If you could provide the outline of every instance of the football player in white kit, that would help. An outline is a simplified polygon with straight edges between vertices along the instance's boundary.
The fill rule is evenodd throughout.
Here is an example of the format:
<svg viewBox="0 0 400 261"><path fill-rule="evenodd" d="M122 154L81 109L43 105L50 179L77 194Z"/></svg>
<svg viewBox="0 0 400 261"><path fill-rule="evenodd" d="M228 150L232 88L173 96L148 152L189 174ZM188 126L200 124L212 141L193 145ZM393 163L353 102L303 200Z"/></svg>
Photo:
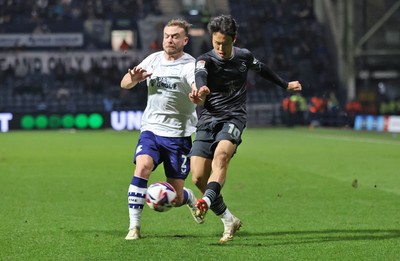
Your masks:
<svg viewBox="0 0 400 261"><path fill-rule="evenodd" d="M129 231L125 239L130 240L140 239L140 218L145 202L145 196L150 175L155 170L159 164L163 163L167 182L173 186L177 193L176 206L188 205L193 215L196 211L196 198L191 190L183 186L190 170L190 166L188 154L192 145L191 136L194 132L197 121L195 106L189 99L189 95L194 85L194 75L195 59L183 51L184 47L188 42L188 30L191 24L181 19L173 19L166 24L163 31L163 51L152 53L139 64L125 74L121 82L121 88L129 89L146 79L148 88L148 96L147 105L142 118L141 130L134 157L135 168L134 175L129 187L128 194L129 217L130 221ZM196 222L202 223L201 219L195 217Z"/></svg>

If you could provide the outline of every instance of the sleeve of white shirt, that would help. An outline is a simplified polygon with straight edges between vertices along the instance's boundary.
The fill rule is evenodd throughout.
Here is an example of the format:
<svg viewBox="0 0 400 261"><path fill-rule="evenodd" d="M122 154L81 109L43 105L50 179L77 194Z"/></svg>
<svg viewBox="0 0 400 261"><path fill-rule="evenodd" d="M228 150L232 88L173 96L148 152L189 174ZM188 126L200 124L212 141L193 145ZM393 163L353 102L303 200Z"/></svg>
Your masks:
<svg viewBox="0 0 400 261"><path fill-rule="evenodd" d="M194 63L190 63L186 64L186 71L185 78L187 81L187 82L189 85L190 86L195 83L195 77L194 73L195 67L195 63L193 62Z"/></svg>

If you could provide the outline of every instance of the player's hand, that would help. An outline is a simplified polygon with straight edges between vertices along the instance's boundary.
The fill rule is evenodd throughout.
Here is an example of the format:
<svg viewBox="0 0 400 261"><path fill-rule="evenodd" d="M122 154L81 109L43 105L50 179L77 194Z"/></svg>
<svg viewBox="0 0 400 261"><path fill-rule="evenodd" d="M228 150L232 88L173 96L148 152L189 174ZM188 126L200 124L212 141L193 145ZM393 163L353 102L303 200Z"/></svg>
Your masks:
<svg viewBox="0 0 400 261"><path fill-rule="evenodd" d="M135 85L144 80L148 77L152 75L152 73L146 73L148 72L144 69L136 66L132 69L128 69L128 72L126 73L121 81L121 85L120 83L121 88L126 89L130 89L134 87Z"/></svg>
<svg viewBox="0 0 400 261"><path fill-rule="evenodd" d="M291 81L293 82L289 82L288 85L287 90L292 92L297 91L301 91L302 89L302 87L299 81Z"/></svg>
<svg viewBox="0 0 400 261"><path fill-rule="evenodd" d="M204 98L205 100L205 97L211 93L210 89L206 86L203 86L199 89L198 94L201 97L199 98Z"/></svg>
<svg viewBox="0 0 400 261"><path fill-rule="evenodd" d="M135 66L133 69L128 69L128 72L131 77L132 82L139 82L144 80L148 77L152 75L152 73L148 73L146 72L148 71L143 68Z"/></svg>
<svg viewBox="0 0 400 261"><path fill-rule="evenodd" d="M210 90L207 86L203 86L199 88L201 89L193 88L190 94L189 95L189 99L194 103L198 105L203 105L205 101L206 97L206 96L210 94Z"/></svg>

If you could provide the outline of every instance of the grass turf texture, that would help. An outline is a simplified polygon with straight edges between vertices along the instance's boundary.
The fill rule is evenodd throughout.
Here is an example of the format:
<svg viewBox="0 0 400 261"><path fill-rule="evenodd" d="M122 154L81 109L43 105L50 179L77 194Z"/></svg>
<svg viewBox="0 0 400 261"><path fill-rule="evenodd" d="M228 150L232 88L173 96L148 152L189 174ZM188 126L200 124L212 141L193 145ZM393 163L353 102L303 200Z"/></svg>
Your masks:
<svg viewBox="0 0 400 261"><path fill-rule="evenodd" d="M400 137L385 133L356 132L349 130L295 129L247 129L242 137L244 141L231 163L227 182L223 191L224 197L231 211L241 219L244 225L231 243L219 244L218 240L223 230L223 224L212 212L208 213L204 224L199 225L195 223L186 207L177 208L165 213L157 213L145 206L142 218L142 241L124 241L128 225L127 206L127 189L133 173L132 156L139 132L89 131L47 131L13 132L0 134L0 181L1 185L0 260L287 260L400 260L400 187L399 163L400 153ZM165 180L161 166L151 177L151 181ZM186 186L195 189L189 178Z"/></svg>

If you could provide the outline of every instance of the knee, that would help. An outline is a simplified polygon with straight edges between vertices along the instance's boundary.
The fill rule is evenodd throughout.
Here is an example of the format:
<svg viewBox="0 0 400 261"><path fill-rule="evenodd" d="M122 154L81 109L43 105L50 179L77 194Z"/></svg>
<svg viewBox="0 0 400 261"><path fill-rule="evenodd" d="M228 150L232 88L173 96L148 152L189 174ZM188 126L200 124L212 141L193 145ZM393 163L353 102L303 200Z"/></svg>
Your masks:
<svg viewBox="0 0 400 261"><path fill-rule="evenodd" d="M136 166L134 173L135 176L146 179L149 179L150 175L152 171L152 166L150 166L141 164Z"/></svg>

